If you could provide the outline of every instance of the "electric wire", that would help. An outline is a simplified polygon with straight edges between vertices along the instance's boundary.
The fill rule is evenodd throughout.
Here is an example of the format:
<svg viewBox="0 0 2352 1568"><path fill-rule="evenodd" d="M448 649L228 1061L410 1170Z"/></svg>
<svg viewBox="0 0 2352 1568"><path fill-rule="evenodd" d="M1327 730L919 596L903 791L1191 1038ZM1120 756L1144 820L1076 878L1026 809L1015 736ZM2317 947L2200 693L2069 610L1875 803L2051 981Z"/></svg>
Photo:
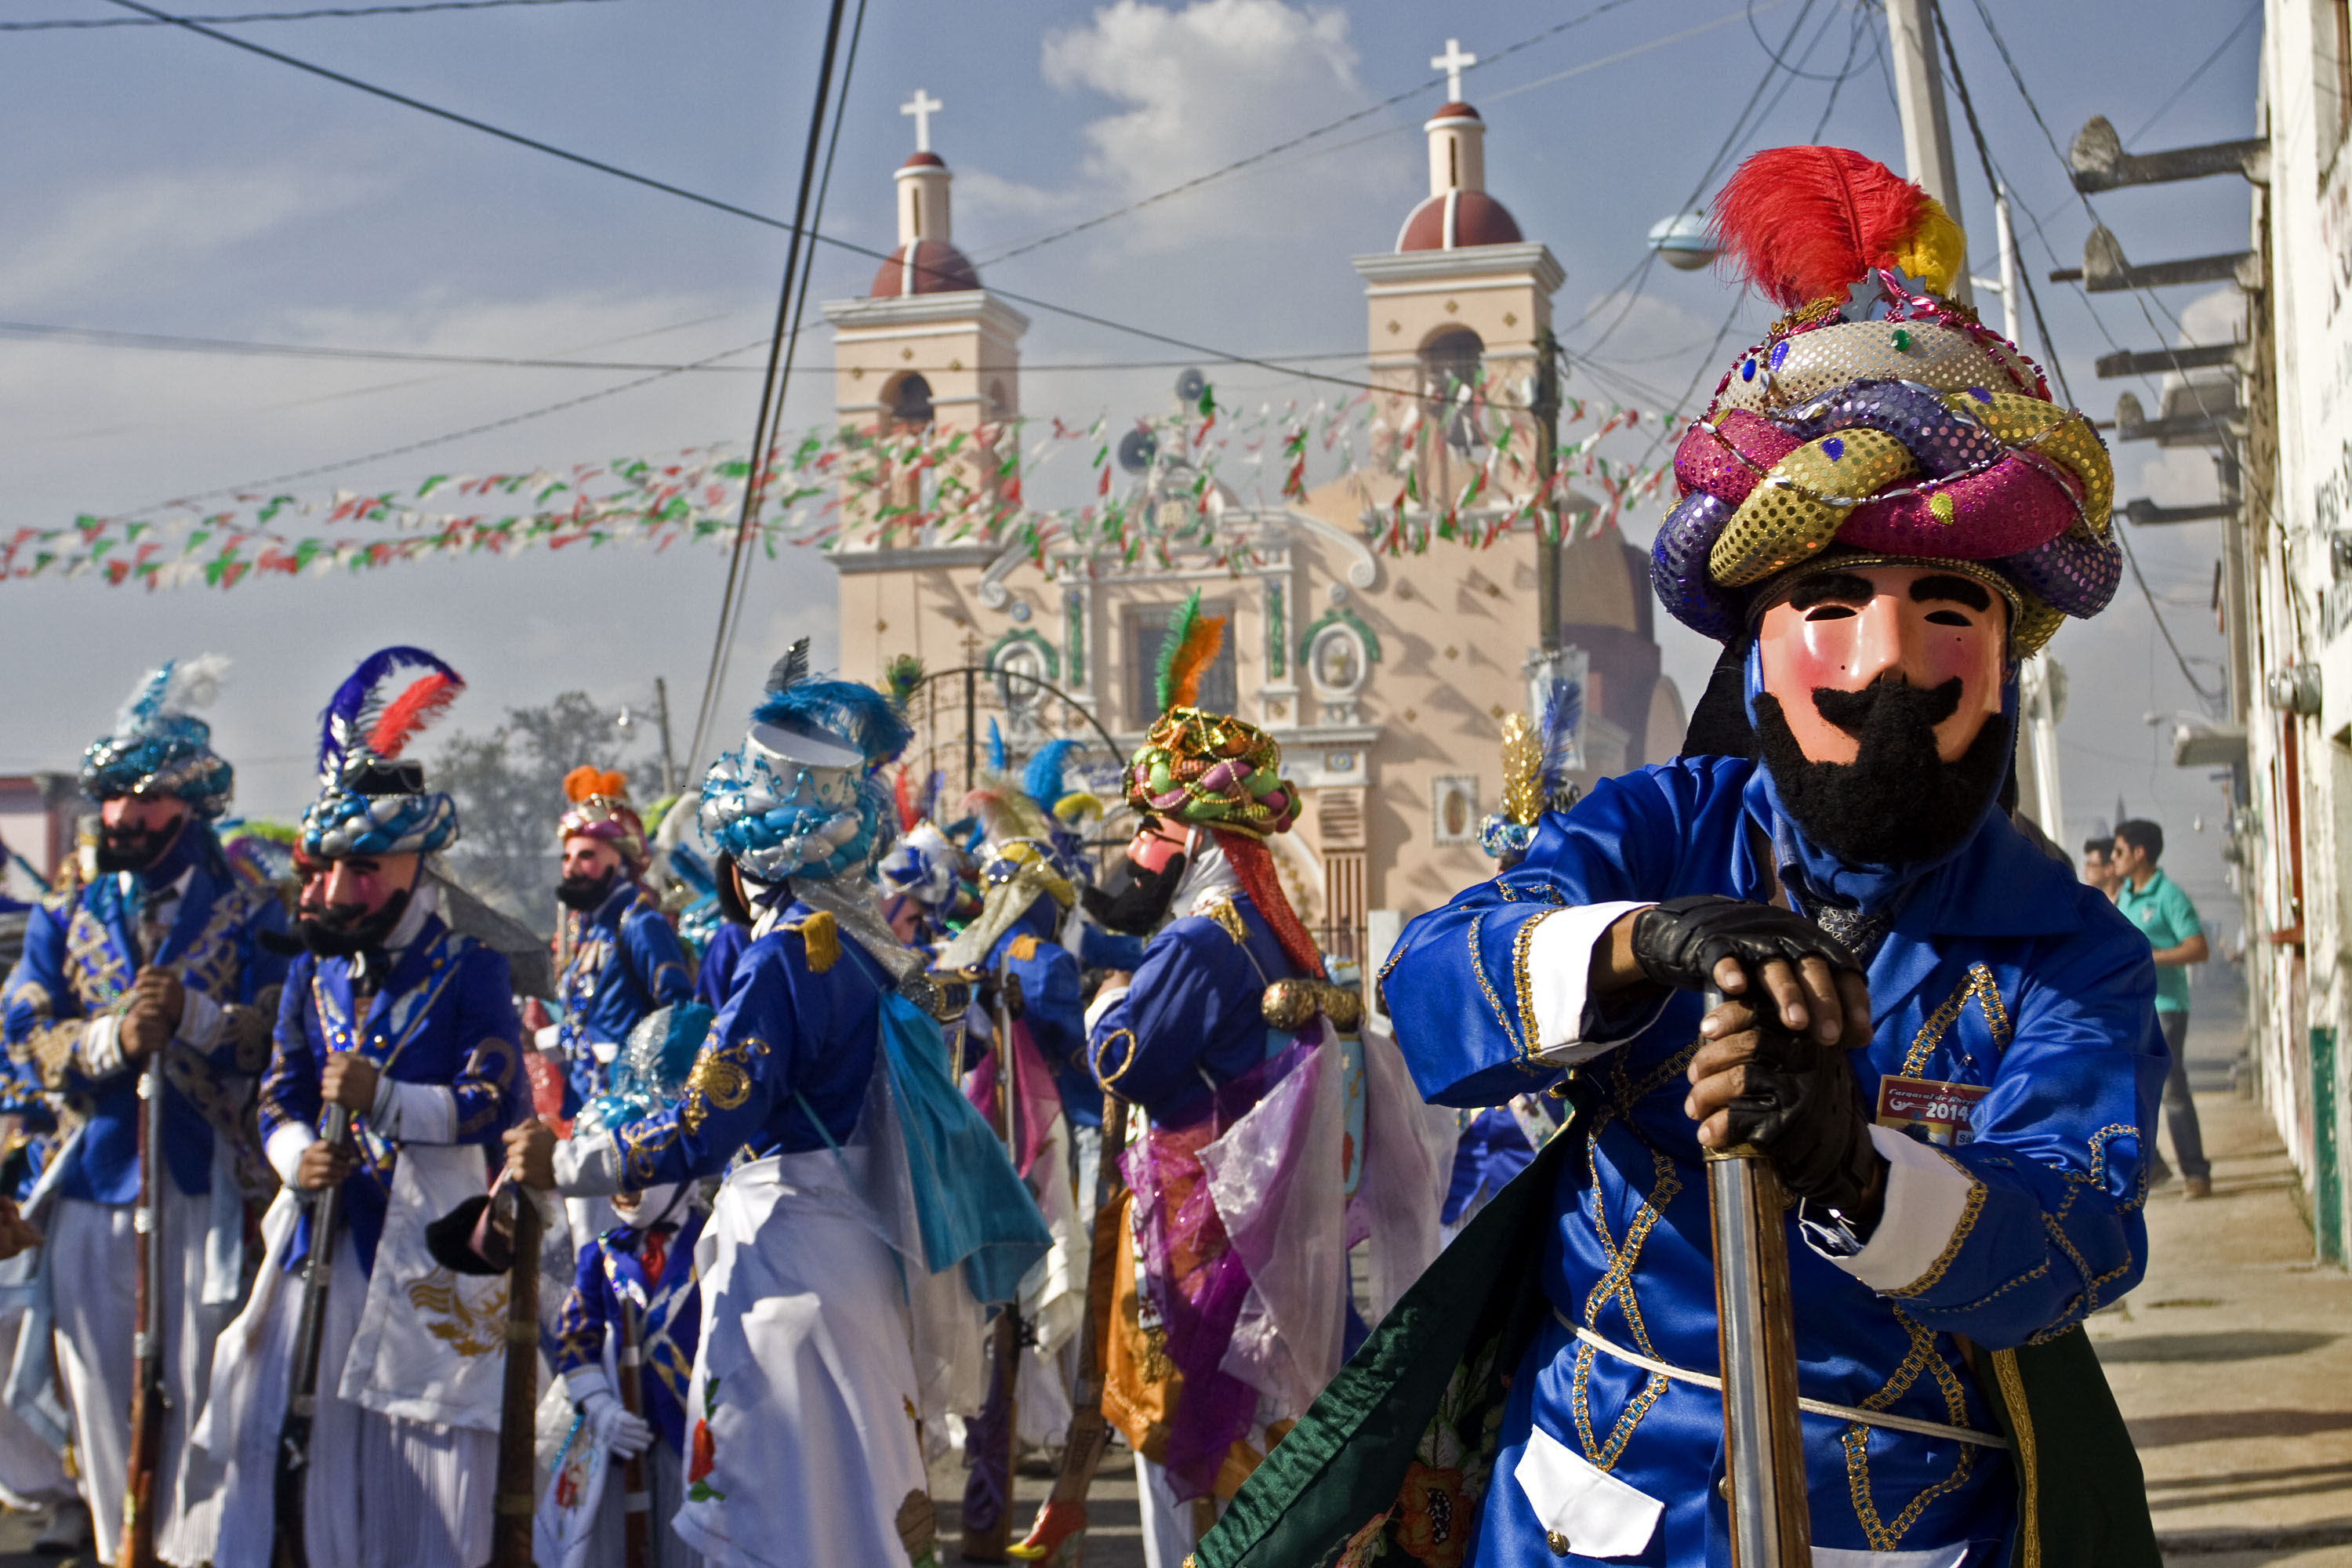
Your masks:
<svg viewBox="0 0 2352 1568"><path fill-rule="evenodd" d="M2127 149L2161 120L2220 58L2263 11L2262 0L2254 0L2246 8L2237 23L2215 47L2148 118L2123 142Z"/></svg>
<svg viewBox="0 0 2352 1568"><path fill-rule="evenodd" d="M2201 702L2210 706L2224 695L2210 689L2199 679L2172 632L2137 561L2125 521L2118 518L2108 522L2156 626L2174 658L2180 675ZM1987 180L1997 197L2007 184L1999 175L1940 5L1931 5L1948 74L1958 97ZM2018 276L2034 316L2049 368L2069 406L2074 403L2028 271L2020 267ZM1983 0L1974 2L2035 120L2056 153L2056 142L1984 8Z"/></svg>
<svg viewBox="0 0 2352 1568"><path fill-rule="evenodd" d="M722 600L716 674L706 695L714 713L719 694L723 691L748 595L751 559L749 546L759 504L765 495L767 471L782 422L784 401L803 331L814 269L813 247L802 268L780 371L775 376L774 409L763 443L754 443L754 470L747 477L743 510L734 548L745 565L730 607ZM867 2L859 0L844 63L833 125L808 226L813 229L821 225L841 137ZM687 758L689 771L698 763L702 739L700 728ZM792 289L788 265L785 289Z"/></svg>
<svg viewBox="0 0 2352 1568"><path fill-rule="evenodd" d="M743 572L743 563L761 496L772 431L771 417L783 401L779 369L784 364L788 333L810 221L810 208L818 180L818 163L846 0L831 0L803 154L773 331L756 416L741 510L724 584L719 618L688 756L689 772L698 757L713 715L732 604ZM862 25L865 0L860 0L859 19ZM842 98L845 104L847 82L845 76Z"/></svg>
<svg viewBox="0 0 2352 1568"><path fill-rule="evenodd" d="M196 16L171 19L144 17L47 19L0 23L0 32L12 33L159 26L184 21L213 25L244 25L275 22L354 18L447 12L466 12L510 7L614 3L610 0L418 0L415 3L348 7L331 7L296 11Z"/></svg>

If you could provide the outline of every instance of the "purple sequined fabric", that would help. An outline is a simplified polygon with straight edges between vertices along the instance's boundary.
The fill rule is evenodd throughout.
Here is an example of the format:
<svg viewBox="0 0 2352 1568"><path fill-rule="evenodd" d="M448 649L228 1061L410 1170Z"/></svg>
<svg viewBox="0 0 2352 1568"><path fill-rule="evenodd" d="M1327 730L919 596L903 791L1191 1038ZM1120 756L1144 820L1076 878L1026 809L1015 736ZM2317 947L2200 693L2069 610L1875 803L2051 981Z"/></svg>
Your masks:
<svg viewBox="0 0 2352 1568"><path fill-rule="evenodd" d="M1926 477L1937 479L1998 463L2007 453L2002 445L1979 424L1949 409L1937 391L1912 382L1856 382L1780 413L1775 422L1803 442L1843 429L1870 428L1900 439Z"/></svg>
<svg viewBox="0 0 2352 1568"><path fill-rule="evenodd" d="M1702 491L1686 496L1669 510L1653 542L1651 574L1656 596L1680 621L1705 636L1727 642L1740 632L1743 617L1738 601L1710 580L1706 568L1710 551L1735 508L1718 497Z"/></svg>
<svg viewBox="0 0 2352 1568"><path fill-rule="evenodd" d="M2014 580L2054 607L2079 616L2094 616L2107 606L2119 583L2122 568L2120 548L2111 534L2095 538L2078 525L2032 549L2003 558L1998 564Z"/></svg>
<svg viewBox="0 0 2352 1568"><path fill-rule="evenodd" d="M1211 1196L1198 1152L1244 1116L1277 1083L1307 1058L1309 1047L1295 1045L1216 1089L1208 1118L1185 1129L1153 1127L1121 1154L1122 1168L1135 1197L1135 1231L1140 1250L1139 1290L1148 1292L1164 1330L1168 1355L1182 1383L1170 1418L1164 1464L1177 1501L1211 1495L1233 1441L1246 1436L1259 1401L1255 1387L1219 1370L1251 1283L1247 1268L1230 1244Z"/></svg>

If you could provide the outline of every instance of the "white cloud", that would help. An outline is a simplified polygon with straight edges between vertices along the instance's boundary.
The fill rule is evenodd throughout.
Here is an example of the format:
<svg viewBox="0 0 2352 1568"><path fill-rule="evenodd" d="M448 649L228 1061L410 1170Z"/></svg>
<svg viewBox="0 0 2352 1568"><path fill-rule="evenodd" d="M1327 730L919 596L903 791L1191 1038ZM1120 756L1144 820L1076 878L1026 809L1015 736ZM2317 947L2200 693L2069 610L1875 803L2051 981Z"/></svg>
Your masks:
<svg viewBox="0 0 2352 1568"><path fill-rule="evenodd" d="M79 193L64 202L46 222L19 212L11 240L0 246L0 302L14 310L71 292L102 289L111 280L167 275L220 250L274 233L298 219L314 219L378 195L372 182L349 171L286 166L139 174Z"/></svg>
<svg viewBox="0 0 2352 1568"><path fill-rule="evenodd" d="M1131 106L1087 125L1086 175L1108 197L1129 200L1152 195L1264 149L1269 141L1310 128L1363 105L1347 16L1337 9L1292 7L1275 0L1202 0L1178 9L1130 0L1097 9L1087 26L1047 34L1041 66L1047 83L1065 90L1090 90ZM1172 242L1197 243L1207 233L1259 233L1275 222L1307 228L1318 200L1362 198L1380 161L1358 158L1316 163L1309 182L1228 182L1213 202L1177 201L1147 212L1119 232L1134 245L1154 248Z"/></svg>

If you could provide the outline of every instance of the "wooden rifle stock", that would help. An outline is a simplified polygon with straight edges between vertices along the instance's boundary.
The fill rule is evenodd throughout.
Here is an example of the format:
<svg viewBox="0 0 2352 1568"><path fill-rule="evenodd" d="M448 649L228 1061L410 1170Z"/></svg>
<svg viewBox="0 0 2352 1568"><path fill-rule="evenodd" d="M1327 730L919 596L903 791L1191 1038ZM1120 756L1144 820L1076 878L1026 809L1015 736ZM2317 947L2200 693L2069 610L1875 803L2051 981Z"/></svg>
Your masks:
<svg viewBox="0 0 2352 1568"><path fill-rule="evenodd" d="M310 1210L309 1248L304 1265L288 1397L278 1439L274 1483L275 1560L278 1568L308 1568L306 1494L330 1283L342 1222L341 1183L315 1190L305 1201ZM331 1149L351 1147L350 1110L338 1103L326 1108L323 1140Z"/></svg>
<svg viewBox="0 0 2352 1568"><path fill-rule="evenodd" d="M164 1387L165 1268L162 1233L163 1173L163 1047L151 1054L140 1075L138 1088L141 1102L137 1138L141 1184L133 1217L135 1241L133 1381L121 1534L117 1557L118 1568L156 1568L155 1513L163 1422L170 1400Z"/></svg>
<svg viewBox="0 0 2352 1568"><path fill-rule="evenodd" d="M641 1453L622 1462L624 1545L625 1568L656 1568L657 1547L650 1524L651 1500L647 1489L646 1468ZM642 1323L638 1306L624 1293L620 1300L621 1342L616 1357L621 1404L631 1415L645 1419L642 1365Z"/></svg>
<svg viewBox="0 0 2352 1568"><path fill-rule="evenodd" d="M507 1343L495 1486L490 1568L532 1568L536 1479L536 1413L539 1397L539 1294L541 1216L537 1202L517 1183L506 1183L491 1202L510 1204L513 1246L506 1328Z"/></svg>
<svg viewBox="0 0 2352 1568"><path fill-rule="evenodd" d="M1126 1140L1128 1102L1108 1092L1105 1097L1096 1206L1092 1226L1086 1315L1081 1330L1072 1415L1060 1468L1049 1496L1025 1538L1007 1550L1015 1560L1053 1563L1061 1549L1074 1539L1081 1540L1070 1561L1075 1568L1087 1523L1087 1497L1111 1434L1104 1412L1105 1348L1110 1337L1118 1249L1128 1244L1122 1203L1124 1186L1119 1160Z"/></svg>
<svg viewBox="0 0 2352 1568"><path fill-rule="evenodd" d="M1809 1510L1800 1420L1786 1231L1786 1200L1774 1170L1759 1148L1747 1144L1706 1153L1715 1255L1720 1364L1722 1368L1727 1496L1733 1568L1806 1568L1811 1562ZM1711 986L1705 993L1705 1007L1710 1012L1725 999Z"/></svg>

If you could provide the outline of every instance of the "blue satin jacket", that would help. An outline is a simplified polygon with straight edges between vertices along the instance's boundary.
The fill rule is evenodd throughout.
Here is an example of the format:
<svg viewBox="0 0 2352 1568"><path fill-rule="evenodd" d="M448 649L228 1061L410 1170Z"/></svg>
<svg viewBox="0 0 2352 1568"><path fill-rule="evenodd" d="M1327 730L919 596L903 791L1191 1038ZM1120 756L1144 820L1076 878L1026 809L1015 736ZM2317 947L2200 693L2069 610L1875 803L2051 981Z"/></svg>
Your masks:
<svg viewBox="0 0 2352 1568"><path fill-rule="evenodd" d="M393 1081L447 1087L456 1105L452 1142L477 1144L488 1158L503 1154L502 1135L529 1104L520 1056L521 1026L513 1003L508 959L479 942L450 931L436 915L427 919L415 940L398 956L384 989L374 996L364 1018L354 1020L348 959L303 954L288 977L268 1072L260 1086L260 1124L265 1141L288 1124L321 1131L321 1078L329 1050L357 1050ZM344 1214L363 1267L370 1269L388 1208L398 1145L370 1128L366 1115L355 1115L351 1122L362 1158L342 1189ZM289 1270L309 1254L308 1213L286 1263Z"/></svg>
<svg viewBox="0 0 2352 1568"><path fill-rule="evenodd" d="M824 914L795 900L768 933L752 941L738 963L733 993L713 1021L682 1097L674 1106L614 1131L625 1187L635 1188L721 1174L740 1151L754 1158L806 1152L846 1142L858 1123L876 1064L885 972Z"/></svg>
<svg viewBox="0 0 2352 1568"><path fill-rule="evenodd" d="M1880 1295L1808 1245L1792 1215L1788 1237L1802 1395L1997 1435L1961 1342L1990 1353L2062 1331L2134 1287L2145 1268L2146 1146L2166 1069L2147 945L2108 902L1990 812L1961 855L1923 879L1868 969L1875 1027L1871 1046L1852 1058L1867 1112L1887 1076L1979 1089L1969 1140L1941 1150L1969 1184L1948 1242L1920 1277ZM1516 1376L1472 1564L1556 1562L1515 1469L1534 1427L1666 1507L1644 1552L1611 1561L1692 1567L1726 1563L1719 1396L1580 1343L1570 1324L1678 1369L1718 1371L1709 1208L1695 1128L1682 1110L1701 999L1679 992L1609 1028L1586 1023L1591 1038L1632 1037L1572 1070L1570 1091L1588 1112L1589 1154L1564 1166L1543 1281L1556 1310ZM1526 951L1536 923L1563 907L1703 893L1766 898L1756 763L1698 757L1606 780L1566 815L1547 815L1522 865L1409 923L1381 980L1401 1046L1425 1097L1455 1106L1490 1106L1559 1075L1541 1060ZM1886 1553L1959 1547L1970 1565L2005 1561L2015 1486L2004 1451L1805 1415L1814 1545Z"/></svg>
<svg viewBox="0 0 2352 1568"><path fill-rule="evenodd" d="M1155 1123L1171 1127L1191 1124L1208 1113L1211 1091L1292 1044L1293 1037L1270 1031L1262 1016L1262 995L1268 983L1297 974L1247 895L1237 890L1213 913L1174 920L1152 938L1129 990L1101 1015L1090 1034L1088 1056L1099 1084L1143 1108Z"/></svg>
<svg viewBox="0 0 2352 1568"><path fill-rule="evenodd" d="M65 1196L113 1205L135 1201L139 1184L137 1063L97 1071L84 1053L85 1025L115 1006L136 975L135 914L129 909L120 876L108 873L68 898L61 891L44 898L28 921L23 954L0 991L5 1040L20 1093L61 1092L86 1106L89 1122L58 1190ZM226 1021L214 1046L200 1053L176 1045L167 1057L163 1132L165 1164L181 1192L208 1193L215 1129L236 1128L246 1100L231 1079L257 1075L267 1063L267 993L285 977L288 961L259 944L259 932L285 931L287 916L272 888L240 882L212 857L195 853L173 924L152 962L176 967L185 986L224 1005L265 1005L260 1019Z"/></svg>
<svg viewBox="0 0 2352 1568"><path fill-rule="evenodd" d="M596 910L565 910L562 917L568 962L557 986L563 1011L558 1036L567 1069L566 1115L604 1089L605 1069L591 1051L592 1043L623 1044L637 1023L656 1008L694 1000L692 973L676 933L643 887L623 877Z"/></svg>
<svg viewBox="0 0 2352 1568"><path fill-rule="evenodd" d="M1077 957L1055 942L1053 932L1060 912L1051 895L1040 895L997 942L985 961L988 972L1016 977L1021 984L1026 1026L1054 1075L1066 1115L1074 1125L1100 1125L1102 1093L1087 1064L1080 967Z"/></svg>
<svg viewBox="0 0 2352 1568"><path fill-rule="evenodd" d="M731 995L736 971L750 940L750 928L734 921L722 920L712 934L700 957L694 989L694 1000L710 1007L715 1013L725 1006Z"/></svg>
<svg viewBox="0 0 2352 1568"><path fill-rule="evenodd" d="M584 1366L602 1366L606 1336L621 1334L623 1293L638 1302L642 1379L639 1408L674 1452L685 1452L688 1385L698 1342L699 1289L693 1254L707 1215L688 1205L681 1205L676 1229L667 1237L659 1279L649 1282L644 1270L644 1231L625 1225L614 1226L579 1249L574 1283L559 1311L553 1367L558 1378Z"/></svg>

